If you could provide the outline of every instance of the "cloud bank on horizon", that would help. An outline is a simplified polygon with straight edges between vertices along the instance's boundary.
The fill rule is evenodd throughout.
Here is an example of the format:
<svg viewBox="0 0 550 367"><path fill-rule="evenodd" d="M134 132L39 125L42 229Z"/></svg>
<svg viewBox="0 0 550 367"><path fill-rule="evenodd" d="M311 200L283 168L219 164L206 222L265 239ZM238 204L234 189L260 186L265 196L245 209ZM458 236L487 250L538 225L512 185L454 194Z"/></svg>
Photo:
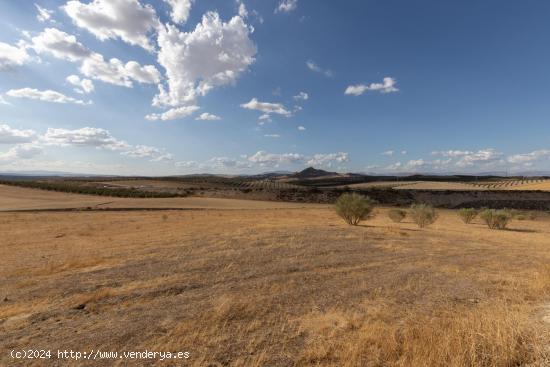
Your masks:
<svg viewBox="0 0 550 367"><path fill-rule="evenodd" d="M501 52L522 48L524 53L550 55L550 50L527 49L524 43L507 42L505 34L495 36L481 24L469 34L456 35L457 29L437 29L446 42L410 31L419 29L406 13L414 10L357 1L339 5L302 0L273 0L252 6L244 0L209 2L198 0L37 0L33 2L0 2L0 11L5 14L0 39L0 170L59 170L90 173L147 174L174 174L200 172L249 173L277 169L301 169L307 166L342 171L391 173L428 172L550 171L550 138L548 92L538 87L520 88L529 73L540 75L542 65L521 59L530 71L517 72L502 64ZM376 23L395 13L395 28L383 29ZM493 27L503 30L511 14L500 12ZM480 56L484 62L470 64L463 56L467 51ZM457 63L449 42L458 46L462 63ZM536 15L542 11L534 6L516 5ZM431 7L433 14L446 14L447 8ZM505 82L516 83L508 91L498 86ZM549 32L535 35L542 40L550 40ZM425 27L433 30L441 24L428 22ZM477 49L489 41L494 49ZM330 29L331 22L348 26ZM516 139L519 131L525 132L521 143ZM526 28L524 36L535 36Z"/></svg>

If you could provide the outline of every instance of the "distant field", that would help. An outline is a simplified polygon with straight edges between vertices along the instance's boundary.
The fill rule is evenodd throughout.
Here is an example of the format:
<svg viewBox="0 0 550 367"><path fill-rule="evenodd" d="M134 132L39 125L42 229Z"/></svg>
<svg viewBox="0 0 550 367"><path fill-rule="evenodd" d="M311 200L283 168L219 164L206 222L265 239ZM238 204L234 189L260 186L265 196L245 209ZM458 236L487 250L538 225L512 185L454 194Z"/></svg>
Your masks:
<svg viewBox="0 0 550 367"><path fill-rule="evenodd" d="M434 182L425 181L421 182L417 182L408 184L401 185L393 188L397 189L418 190L470 190L487 190L487 187L475 187L472 185L467 183L453 182Z"/></svg>
<svg viewBox="0 0 550 367"><path fill-rule="evenodd" d="M295 203L273 202L216 198L191 197L187 198L121 198L86 195L67 193L0 185L0 211L15 210L73 209L140 208L193 208L244 209L287 208L297 208L304 207L304 204Z"/></svg>
<svg viewBox="0 0 550 367"><path fill-rule="evenodd" d="M550 325L543 320L550 318L550 219L542 214L535 220L513 221L508 231L491 231L477 219L471 226L461 222L454 211L440 211L440 219L432 226L421 230L408 219L398 225L388 220L385 208L377 208L373 219L358 227L349 227L328 208L308 205L306 209L284 209L135 212L0 213L2 263L0 270L0 366L49 366L42 361L12 361L8 352L14 348L42 348L81 351L190 351L190 359L178 365L165 362L104 360L71 365L110 366L324 366L428 366L471 367L548 366ZM69 200L76 205L94 197L35 191L51 199ZM5 200L6 188L1 188L0 196ZM45 200L41 195L30 199ZM18 195L31 193L18 190Z"/></svg>
<svg viewBox="0 0 550 367"><path fill-rule="evenodd" d="M512 187L511 190L533 190L550 191L550 180L545 181L533 183L527 183L525 184Z"/></svg>

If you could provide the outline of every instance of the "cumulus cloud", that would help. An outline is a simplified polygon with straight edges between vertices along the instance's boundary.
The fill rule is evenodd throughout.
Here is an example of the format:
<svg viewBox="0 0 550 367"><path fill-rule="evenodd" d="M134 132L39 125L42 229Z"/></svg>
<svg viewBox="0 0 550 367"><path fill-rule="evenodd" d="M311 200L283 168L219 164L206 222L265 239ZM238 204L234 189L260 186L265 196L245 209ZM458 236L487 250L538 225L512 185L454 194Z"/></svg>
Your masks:
<svg viewBox="0 0 550 367"><path fill-rule="evenodd" d="M90 78L100 80L104 82L116 85L128 87L133 87L133 80L142 83L152 84L160 82L160 72L152 65L148 65L142 66L134 61L130 61L125 64L118 59L112 58L107 62L101 54L95 53L83 61L80 70L82 74Z"/></svg>
<svg viewBox="0 0 550 367"><path fill-rule="evenodd" d="M124 41L132 45L140 46L147 50L152 51L154 48L149 41L148 34L158 25L158 20L154 8L150 5L143 5L137 0L94 0L89 3L85 3L75 0L70 0L62 8L78 27L84 28L93 34L102 41L119 38Z"/></svg>
<svg viewBox="0 0 550 367"><path fill-rule="evenodd" d="M200 114L195 120L210 121L221 120L221 117L220 117L216 115L205 112L205 113Z"/></svg>
<svg viewBox="0 0 550 367"><path fill-rule="evenodd" d="M189 168L194 168L202 166L197 162L195 161L177 161L179 162L175 162L174 164L176 167Z"/></svg>
<svg viewBox="0 0 550 367"><path fill-rule="evenodd" d="M455 163L459 167L471 167L480 164L486 165L489 164L493 164L501 160L503 155L502 153L497 151L494 149L483 149L476 152L469 152L469 154L464 155Z"/></svg>
<svg viewBox="0 0 550 367"><path fill-rule="evenodd" d="M47 145L67 147L65 146L86 147L90 147L101 148L111 150L120 150L127 149L130 147L126 142L117 139L107 130L99 128L89 127L85 127L79 129L71 130L59 128L48 128L41 140Z"/></svg>
<svg viewBox="0 0 550 367"><path fill-rule="evenodd" d="M12 161L22 159L29 159L33 158L42 153L42 149L39 145L32 143L25 144L20 144L10 148L7 152L0 152L0 160Z"/></svg>
<svg viewBox="0 0 550 367"><path fill-rule="evenodd" d="M304 92L300 92L299 94L294 96L293 98L297 101L304 101L309 99L309 97L308 93Z"/></svg>
<svg viewBox="0 0 550 367"><path fill-rule="evenodd" d="M199 106L185 106L171 109L163 113L159 114L148 114L145 118L150 121L155 121L160 120L165 121L179 119L189 116L199 109Z"/></svg>
<svg viewBox="0 0 550 367"><path fill-rule="evenodd" d="M260 116L260 119L265 119L269 118L269 114L279 114L285 116L290 116L291 114L283 105L279 103L259 102L256 98L252 98L249 102L239 105L243 108L247 109L260 111L264 113L264 115ZM267 118L265 117L267 113Z"/></svg>
<svg viewBox="0 0 550 367"><path fill-rule="evenodd" d="M390 93L400 91L396 86L396 79L389 77L384 77L382 83L372 83L369 85L361 84L355 85L351 85L346 88L345 93L347 95L351 95L358 96L362 94L367 91L378 91L382 93Z"/></svg>
<svg viewBox="0 0 550 367"><path fill-rule="evenodd" d="M247 158L249 162L257 164L261 166L276 166L280 164L287 163L303 163L305 159L305 156L295 153L287 153L279 154L269 153L265 151L258 151L253 155Z"/></svg>
<svg viewBox="0 0 550 367"><path fill-rule="evenodd" d="M543 159L550 159L550 150L543 149L541 150L536 150L528 153L511 155L507 159L508 163L519 164L524 164L529 163Z"/></svg>
<svg viewBox="0 0 550 367"><path fill-rule="evenodd" d="M337 152L339 153L320 154L316 154L311 157L307 162L308 165L315 166L326 166L330 167L336 163L343 163L349 161L349 154L344 152Z"/></svg>
<svg viewBox="0 0 550 367"><path fill-rule="evenodd" d="M71 75L66 78L67 82L76 87L75 91L80 94L86 94L90 93L94 91L94 86L93 82L89 79L81 79L79 76L75 75Z"/></svg>
<svg viewBox="0 0 550 367"><path fill-rule="evenodd" d="M93 148L120 152L121 155L133 158L147 158L152 162L168 161L173 159L173 155L167 152L163 149L144 145L129 145L126 141L115 138L109 131L101 128L87 127L73 130L53 128L49 128L44 135L40 137L40 142L48 146L66 147Z"/></svg>
<svg viewBox="0 0 550 367"><path fill-rule="evenodd" d="M383 152L382 151L381 155L389 156L393 156L394 152L393 150L388 150Z"/></svg>
<svg viewBox="0 0 550 367"><path fill-rule="evenodd" d="M18 98L24 98L38 100L55 103L69 103L83 105L91 104L91 102L85 102L65 95L59 92L51 90L47 90L41 91L36 89L28 88L23 88L21 89L16 89L10 90L5 94L8 96Z"/></svg>
<svg viewBox="0 0 550 367"><path fill-rule="evenodd" d="M38 12L36 17L38 21L43 22L45 22L51 20L51 17L54 12L51 10L46 9L35 3L36 4L34 4Z"/></svg>
<svg viewBox="0 0 550 367"><path fill-rule="evenodd" d="M446 151L433 151L431 154L435 156L451 157L453 158L457 157L461 157L467 155L473 154L474 153L470 151L454 150L448 150Z"/></svg>
<svg viewBox="0 0 550 367"><path fill-rule="evenodd" d="M167 85L159 85L159 92L153 100L153 105L175 107L188 104L194 104L197 96L203 96L216 87L233 83L254 61L254 56L257 52L256 47L250 38L251 31L240 16L235 16L227 22L223 22L217 12L208 12L203 17L201 22L192 31L182 32L175 26L168 24L159 26L158 33L158 62L166 71Z"/></svg>
<svg viewBox="0 0 550 367"><path fill-rule="evenodd" d="M66 33L55 28L46 28L45 30L35 37L32 38L32 46L36 52L40 54L44 53L48 53L57 58L75 62L86 58L91 55L91 51L79 42L77 40L75 36Z"/></svg>
<svg viewBox="0 0 550 367"><path fill-rule="evenodd" d="M10 68L23 65L29 61L30 61L30 57L27 52L26 48L24 44L20 43L16 46L11 45L0 41L0 70L10 69Z"/></svg>
<svg viewBox="0 0 550 367"><path fill-rule="evenodd" d="M264 137L271 138L280 138L280 135L278 134L265 134Z"/></svg>
<svg viewBox="0 0 550 367"><path fill-rule="evenodd" d="M328 77L332 77L333 75L332 71L328 69L324 69L319 66L314 62L310 60L306 62L306 67L307 65L308 69L314 72L320 73Z"/></svg>
<svg viewBox="0 0 550 367"><path fill-rule="evenodd" d="M0 144L12 144L29 143L33 141L36 136L36 132L32 130L21 130L13 128L6 124L0 123Z"/></svg>
<svg viewBox="0 0 550 367"><path fill-rule="evenodd" d="M192 5L195 0L163 0L170 5L172 9L170 14L171 18L175 23L182 24L186 22L189 16Z"/></svg>
<svg viewBox="0 0 550 367"><path fill-rule="evenodd" d="M296 9L298 4L298 0L281 0L275 10L275 13L287 13L292 11Z"/></svg>
<svg viewBox="0 0 550 367"><path fill-rule="evenodd" d="M152 65L146 65L142 66L135 61L130 61L124 64L121 60L114 58L107 60L100 54L89 50L77 40L75 36L66 33L55 28L47 28L37 36L32 38L32 46L37 53L48 53L57 58L67 60L73 62L78 62L82 61L80 68L80 72L87 77L93 79L120 86L133 87L133 81L149 84L155 84L160 82L161 78L160 72Z"/></svg>
<svg viewBox="0 0 550 367"><path fill-rule="evenodd" d="M307 129L303 126L298 126L297 130L298 129L300 131L304 131Z"/></svg>

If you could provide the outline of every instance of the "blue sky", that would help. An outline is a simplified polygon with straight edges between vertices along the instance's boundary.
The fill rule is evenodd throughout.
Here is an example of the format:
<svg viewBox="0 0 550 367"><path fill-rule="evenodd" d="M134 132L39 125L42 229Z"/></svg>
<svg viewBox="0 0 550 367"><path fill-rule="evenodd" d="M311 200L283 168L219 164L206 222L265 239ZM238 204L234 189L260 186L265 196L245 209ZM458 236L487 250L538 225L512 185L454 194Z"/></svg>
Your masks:
<svg viewBox="0 0 550 367"><path fill-rule="evenodd" d="M224 0L67 0L0 1L0 170L48 170L90 173L162 175L200 172L241 173L302 169L310 165L331 170L379 173L525 171L550 170L550 3L541 1L404 1Z"/></svg>

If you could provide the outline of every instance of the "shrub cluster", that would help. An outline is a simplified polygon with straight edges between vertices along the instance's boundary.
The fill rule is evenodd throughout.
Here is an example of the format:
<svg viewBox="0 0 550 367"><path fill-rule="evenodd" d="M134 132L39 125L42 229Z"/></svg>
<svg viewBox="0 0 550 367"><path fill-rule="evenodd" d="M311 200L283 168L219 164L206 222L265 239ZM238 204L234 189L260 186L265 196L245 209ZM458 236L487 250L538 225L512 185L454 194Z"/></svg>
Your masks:
<svg viewBox="0 0 550 367"><path fill-rule="evenodd" d="M433 207L427 204L413 204L410 209L410 213L409 214L413 221L421 228L423 228L429 225L434 223L437 219L437 213Z"/></svg>
<svg viewBox="0 0 550 367"><path fill-rule="evenodd" d="M358 225L360 221L367 219L374 209L375 201L368 197L355 193L344 193L339 197L335 203L335 207L336 213L346 221L349 225Z"/></svg>
<svg viewBox="0 0 550 367"><path fill-rule="evenodd" d="M390 209L388 212L388 216L393 222L398 223L402 222L406 217L407 214L405 210L399 209L397 209L393 208L395 209Z"/></svg>
<svg viewBox="0 0 550 367"><path fill-rule="evenodd" d="M477 209L471 208L463 208L458 211L458 214L463 221L464 223L469 224L477 217L478 213Z"/></svg>
<svg viewBox="0 0 550 367"><path fill-rule="evenodd" d="M510 212L506 210L502 210L486 209L480 215L480 216L490 229L496 229L501 230L505 229L513 217L513 216Z"/></svg>

